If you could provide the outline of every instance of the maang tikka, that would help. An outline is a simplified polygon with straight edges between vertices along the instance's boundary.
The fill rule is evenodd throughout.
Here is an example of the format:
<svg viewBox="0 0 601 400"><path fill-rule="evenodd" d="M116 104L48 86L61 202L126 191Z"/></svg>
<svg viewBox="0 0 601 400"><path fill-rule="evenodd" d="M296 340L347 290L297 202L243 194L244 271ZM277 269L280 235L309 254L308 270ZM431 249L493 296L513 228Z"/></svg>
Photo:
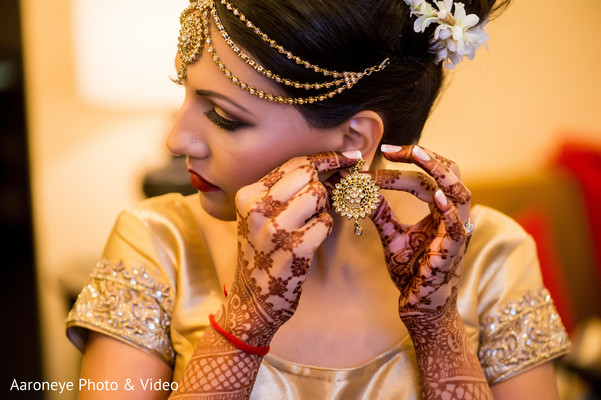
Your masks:
<svg viewBox="0 0 601 400"><path fill-rule="evenodd" d="M350 219L355 219L354 232L355 236L362 236L363 229L358 222L359 218L364 218L371 214L372 211L376 209L380 201L380 189L372 179L367 175L362 175L359 173L365 162L362 157L356 165L348 169L350 174L335 185L335 189L332 192L333 207L337 213Z"/></svg>

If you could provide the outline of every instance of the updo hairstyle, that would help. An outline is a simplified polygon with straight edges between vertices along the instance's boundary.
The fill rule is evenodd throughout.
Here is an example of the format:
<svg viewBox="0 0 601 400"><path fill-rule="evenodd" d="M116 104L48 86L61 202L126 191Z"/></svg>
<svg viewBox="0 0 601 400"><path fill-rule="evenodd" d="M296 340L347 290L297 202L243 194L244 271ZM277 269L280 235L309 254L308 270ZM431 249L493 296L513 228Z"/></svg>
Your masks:
<svg viewBox="0 0 601 400"><path fill-rule="evenodd" d="M322 102L296 106L308 123L317 128L329 128L337 126L363 110L373 110L383 117L385 130L382 142L399 145L416 143L443 83L443 66L429 50L430 42L435 27L431 26L423 33L414 33L413 26L416 17L411 15L408 5L402 0L231 0L235 7L272 39L300 58L330 70L359 72L369 66L380 64L386 57L390 58L390 64L383 70L361 79L354 87ZM327 78L297 64L271 48L222 5L216 0L218 13L232 39L256 58L265 67L281 76L303 82L322 82ZM491 14L505 7L510 0L468 0L465 4L466 14L477 14L481 22L491 18ZM281 85L284 94L291 97L307 97L307 91Z"/></svg>

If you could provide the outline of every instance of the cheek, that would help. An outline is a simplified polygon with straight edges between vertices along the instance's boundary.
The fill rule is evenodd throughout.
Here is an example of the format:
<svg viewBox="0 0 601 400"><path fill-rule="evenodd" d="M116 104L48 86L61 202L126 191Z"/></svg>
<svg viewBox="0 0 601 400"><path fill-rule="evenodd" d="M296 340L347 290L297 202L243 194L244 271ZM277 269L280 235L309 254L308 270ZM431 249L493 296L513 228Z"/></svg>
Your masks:
<svg viewBox="0 0 601 400"><path fill-rule="evenodd" d="M257 181L274 169L287 161L292 157L288 154L281 151L275 151L270 147L263 149L253 149L253 151L246 151L231 157L223 164L224 170L224 175L229 178L227 183L230 188L237 190L244 186L249 185Z"/></svg>
<svg viewBox="0 0 601 400"><path fill-rule="evenodd" d="M334 146L328 138L326 132L321 132L317 134L309 132L298 124L285 123L281 121L277 124L269 125L269 128L259 129L244 135L240 135L235 138L231 137L218 145L223 149L219 162L220 174L226 179L225 183L230 191L236 191L242 187L253 183L260 179L274 169L295 157L308 155L327 150L334 150Z"/></svg>
<svg viewBox="0 0 601 400"><path fill-rule="evenodd" d="M231 142L222 147L223 143L219 144L222 150L218 152L213 146L211 155L212 173L219 181L219 186L227 192L232 194L238 191L241 187L249 185L255 182L261 178L271 170L274 160L271 159L268 149L263 149L262 143L255 143L252 148L243 141L239 141L235 143Z"/></svg>

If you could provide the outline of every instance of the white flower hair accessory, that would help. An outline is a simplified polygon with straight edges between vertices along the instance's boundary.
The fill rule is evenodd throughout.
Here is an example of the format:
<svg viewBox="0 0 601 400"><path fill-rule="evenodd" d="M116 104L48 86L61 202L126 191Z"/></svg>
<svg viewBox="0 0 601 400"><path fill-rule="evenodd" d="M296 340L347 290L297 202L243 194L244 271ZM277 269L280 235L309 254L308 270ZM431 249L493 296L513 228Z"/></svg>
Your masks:
<svg viewBox="0 0 601 400"><path fill-rule="evenodd" d="M404 0L411 10L411 14L418 17L414 23L414 32L422 33L433 23L438 23L431 41L431 51L437 55L437 63L446 60L444 64L445 68L452 69L466 56L471 60L474 56L477 49L483 45L487 48L488 35L484 30L487 20L478 27L479 17L474 14L466 15L464 3L451 0L434 1L434 6L424 0ZM453 4L454 9L452 13Z"/></svg>

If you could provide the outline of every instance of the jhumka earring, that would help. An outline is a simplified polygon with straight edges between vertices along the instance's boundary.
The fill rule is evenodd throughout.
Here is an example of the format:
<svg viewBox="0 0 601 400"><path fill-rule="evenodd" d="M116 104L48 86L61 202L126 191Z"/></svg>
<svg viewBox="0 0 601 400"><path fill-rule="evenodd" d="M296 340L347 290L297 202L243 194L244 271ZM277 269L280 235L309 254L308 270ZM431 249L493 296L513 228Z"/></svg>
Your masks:
<svg viewBox="0 0 601 400"><path fill-rule="evenodd" d="M354 232L355 236L361 236L363 232L363 228L359 225L358 219L367 217L376 208L380 201L380 190L375 181L371 180L369 176L358 174L365 161L361 158L357 164L349 169L349 175L336 184L333 192L332 205L336 212L342 216L346 216L350 220L351 218L355 219Z"/></svg>

